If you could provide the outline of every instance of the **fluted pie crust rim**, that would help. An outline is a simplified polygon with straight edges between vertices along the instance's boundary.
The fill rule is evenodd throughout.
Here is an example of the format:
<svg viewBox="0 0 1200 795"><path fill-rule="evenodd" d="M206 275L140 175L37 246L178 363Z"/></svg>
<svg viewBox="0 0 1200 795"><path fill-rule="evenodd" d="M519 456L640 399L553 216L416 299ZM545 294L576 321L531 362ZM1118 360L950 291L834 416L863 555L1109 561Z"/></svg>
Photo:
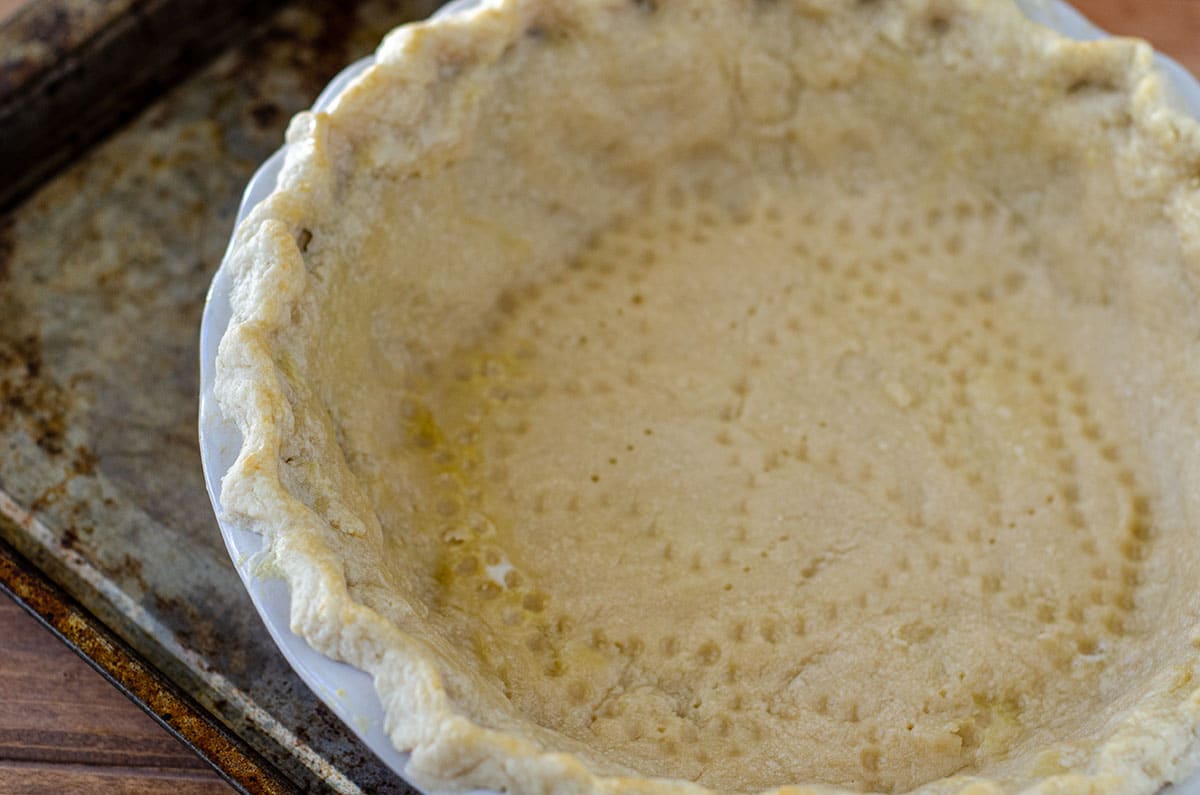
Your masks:
<svg viewBox="0 0 1200 795"><path fill-rule="evenodd" d="M582 29L608 13L646 13L646 4L614 1L512 0L492 3L464 17L407 26L388 36L373 65L328 112L299 115L289 129L287 160L276 191L239 226L229 262L235 279L232 319L218 353L216 394L223 410L244 436L240 456L223 481L222 505L231 518L265 536L270 551L266 570L285 579L291 592L291 627L317 650L373 675L394 745L412 754L405 773L424 788L460 790L479 787L518 792L591 792L702 793L710 790L692 782L639 777L633 770L613 772L570 745L549 749L544 736L484 726L478 715L465 715L447 685L446 658L353 595L343 545L376 531L369 516L357 516L363 530L350 530L314 508L308 482L291 478L285 448L296 448L297 415L312 408L294 387L304 380L307 363L296 359L289 336L313 283L306 261L314 218L336 216L346 172L363 166L362 150L403 127L403 142L382 146L370 155L412 176L456 157L465 146L451 127L462 118L449 111L487 87L477 76L546 21L565 16ZM1200 203L1195 186L1200 140L1197 124L1170 108L1147 47L1125 41L1074 43L1028 23L1014 8L985 0L897 0L897 20L990 26L997 44L994 52L978 55L1005 61L1013 39L1036 51L1066 79L1084 72L1114 75L1128 109L1130 130L1118 169L1142 200L1165 206L1190 265L1200 244ZM1173 694L1130 718L1124 728L1100 740L1086 769L1052 771L1021 789L1041 793L1150 792L1192 770L1199 758L1200 693L1187 676ZM960 774L921 786L916 792L1010 792L1009 783ZM835 17L850 13L832 1L790 0L798 13ZM772 793L844 792L836 787L798 783ZM352 515L364 505L360 494L344 499ZM1200 656L1193 653L1179 668L1189 672ZM347 130L356 130L355 148L344 145ZM380 115L371 115L372 97L380 97ZM1038 112L1015 103L1012 112ZM314 468L332 467L315 456ZM540 30L536 40L554 40Z"/></svg>

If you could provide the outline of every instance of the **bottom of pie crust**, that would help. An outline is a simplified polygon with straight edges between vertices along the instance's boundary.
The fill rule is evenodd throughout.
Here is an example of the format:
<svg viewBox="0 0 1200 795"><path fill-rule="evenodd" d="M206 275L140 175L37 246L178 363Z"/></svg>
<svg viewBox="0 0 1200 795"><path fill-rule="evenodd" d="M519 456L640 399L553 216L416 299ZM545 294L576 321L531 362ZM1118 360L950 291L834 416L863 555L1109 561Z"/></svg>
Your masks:
<svg viewBox="0 0 1200 795"><path fill-rule="evenodd" d="M479 668L528 719L584 743L604 763L727 790L754 790L801 781L899 792L957 772L1001 773L1015 765L1052 767L1108 715L1118 683L1145 662L1138 651L1153 604L1144 604L1142 565L1172 516L1162 512L1114 365L1085 341L1111 319L1069 299L1037 261L1042 254L1021 217L969 184L943 184L919 193L882 189L857 197L833 185L788 191L764 184L731 197L698 183L660 185L640 212L615 221L549 279L511 286L494 308L485 334L416 369L397 408L403 432L395 454L418 461L416 479L376 500L381 522L437 539L428 623L477 658Z"/></svg>

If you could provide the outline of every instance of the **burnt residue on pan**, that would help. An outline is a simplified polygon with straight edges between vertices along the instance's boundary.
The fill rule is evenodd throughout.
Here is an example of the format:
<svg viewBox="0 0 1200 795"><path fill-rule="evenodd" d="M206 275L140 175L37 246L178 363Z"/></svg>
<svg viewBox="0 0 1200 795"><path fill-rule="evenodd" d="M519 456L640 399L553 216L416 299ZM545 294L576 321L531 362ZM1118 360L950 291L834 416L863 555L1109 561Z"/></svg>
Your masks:
<svg viewBox="0 0 1200 795"><path fill-rule="evenodd" d="M123 129L95 147L0 221L0 446L0 536L29 557L150 661L245 738L304 789L337 788L385 793L409 791L307 689L278 653L254 611L224 548L204 487L196 438L199 322L205 295L229 237L241 191L255 168L282 143L285 124L345 65L372 50L391 27L429 12L435 3L370 0L344 4L323 1L286 7L244 45L221 55L200 74L173 88Z"/></svg>

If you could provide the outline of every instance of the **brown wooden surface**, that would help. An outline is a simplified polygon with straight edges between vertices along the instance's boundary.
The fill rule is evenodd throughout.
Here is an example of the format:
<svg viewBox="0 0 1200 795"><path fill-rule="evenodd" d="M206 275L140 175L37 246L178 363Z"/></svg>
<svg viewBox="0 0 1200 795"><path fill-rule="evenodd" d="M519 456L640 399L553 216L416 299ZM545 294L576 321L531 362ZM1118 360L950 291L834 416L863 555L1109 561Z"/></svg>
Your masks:
<svg viewBox="0 0 1200 795"><path fill-rule="evenodd" d="M109 793L195 795L225 794L232 790L201 760L184 747L6 596L0 593L0 793L55 793Z"/></svg>
<svg viewBox="0 0 1200 795"><path fill-rule="evenodd" d="M1200 0L1071 0L1072 4L1099 26L1113 33L1143 38L1151 42L1157 49L1178 61L1194 74L1200 74Z"/></svg>
<svg viewBox="0 0 1200 795"><path fill-rule="evenodd" d="M0 0L0 25L6 19L14 14L19 9L28 3L35 0Z"/></svg>
<svg viewBox="0 0 1200 795"><path fill-rule="evenodd" d="M0 594L0 795L11 793L170 793L184 795L231 792L208 767L143 713L12 602ZM1192 70L1200 73L1200 0L1075 0L1074 4L1103 28L1118 33L1144 37ZM19 6L38 0L0 0L0 23Z"/></svg>

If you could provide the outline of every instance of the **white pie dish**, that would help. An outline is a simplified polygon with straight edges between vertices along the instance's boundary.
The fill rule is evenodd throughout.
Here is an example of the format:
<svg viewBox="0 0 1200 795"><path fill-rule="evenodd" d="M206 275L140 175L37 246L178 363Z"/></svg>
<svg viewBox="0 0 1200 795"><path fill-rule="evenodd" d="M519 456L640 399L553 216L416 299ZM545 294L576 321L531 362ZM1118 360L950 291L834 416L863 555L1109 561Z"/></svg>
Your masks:
<svg viewBox="0 0 1200 795"><path fill-rule="evenodd" d="M311 650L305 642L288 630L289 596L282 581L261 579L255 573L253 561L263 546L260 537L223 521L220 508L216 508L225 540L240 574L270 633L296 670L314 690L393 770L402 770L407 757L393 748L382 728L382 713L369 676L350 667L330 660ZM204 317L201 342L201 376L200 437L206 480L215 506L219 506L220 478L232 463L241 442L235 429L223 422L212 395L214 361L218 344L229 318L227 269L222 268L215 278ZM1022 3L1030 17L1074 38L1094 38L1104 35L1063 3L1030 1ZM255 204L271 192L283 160L281 151L266 162L248 186L239 214L239 222ZM1170 77L1180 102L1194 114L1200 113L1200 87L1177 65L1160 56L1160 65ZM338 95L371 61L365 58L339 75L316 101L315 109L330 107ZM1200 780L1193 778L1181 791L1200 792ZM475 3L466 3L447 8L443 13L458 12Z"/></svg>

